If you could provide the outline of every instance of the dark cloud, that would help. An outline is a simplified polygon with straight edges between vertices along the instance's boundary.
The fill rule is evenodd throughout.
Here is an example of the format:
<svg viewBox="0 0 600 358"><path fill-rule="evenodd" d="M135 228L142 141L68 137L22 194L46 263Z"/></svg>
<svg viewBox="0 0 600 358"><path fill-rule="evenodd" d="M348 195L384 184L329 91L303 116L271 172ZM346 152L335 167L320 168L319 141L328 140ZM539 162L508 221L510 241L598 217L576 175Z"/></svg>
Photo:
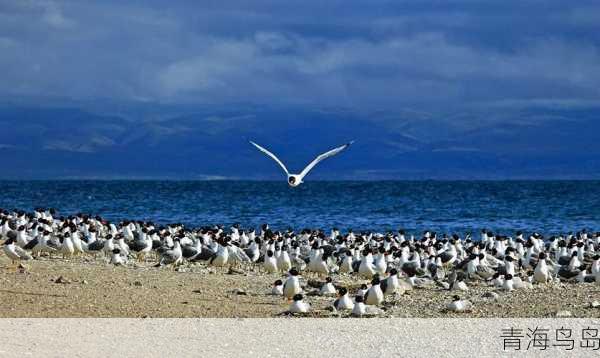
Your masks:
<svg viewBox="0 0 600 358"><path fill-rule="evenodd" d="M0 1L0 68L3 80L0 84L0 96L59 96L77 99L111 98L178 103L296 103L320 106L360 107L401 109L409 106L419 110L453 106L457 103L473 105L508 104L517 101L552 101L563 103L597 103L600 99L597 85L600 81L600 7L597 2L525 1L482 2L478 1L376 1L372 2L240 1L127 2L117 1L16 1Z"/></svg>

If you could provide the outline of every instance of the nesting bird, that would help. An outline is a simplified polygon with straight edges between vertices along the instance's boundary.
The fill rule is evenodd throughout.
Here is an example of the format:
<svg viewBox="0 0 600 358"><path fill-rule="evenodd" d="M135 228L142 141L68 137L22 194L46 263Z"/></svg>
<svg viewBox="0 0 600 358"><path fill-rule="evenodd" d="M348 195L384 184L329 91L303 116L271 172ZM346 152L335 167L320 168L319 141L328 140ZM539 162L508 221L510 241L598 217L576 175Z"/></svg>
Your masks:
<svg viewBox="0 0 600 358"><path fill-rule="evenodd" d="M283 284L282 280L277 279L273 284L271 291L271 295L280 296L284 295L283 294Z"/></svg>
<svg viewBox="0 0 600 358"><path fill-rule="evenodd" d="M354 304L350 298L347 289L343 287L341 287L338 291L338 297L333 303L334 308L339 311L346 310L351 310L354 308Z"/></svg>
<svg viewBox="0 0 600 358"><path fill-rule="evenodd" d="M337 291L336 290L333 284L333 280L331 277L327 277L325 282L321 287L319 293L322 296L330 296L335 295Z"/></svg>
<svg viewBox="0 0 600 358"><path fill-rule="evenodd" d="M454 297L453 295L453 300L447 305L447 309L450 311L455 312L467 312L472 310L472 304L470 301L466 300L462 300L459 296L455 295Z"/></svg>
<svg viewBox="0 0 600 358"><path fill-rule="evenodd" d="M310 305L302 300L304 298L302 294L295 294L293 297L293 301L290 306L289 308L289 312L294 313L305 313L309 311L310 309Z"/></svg>

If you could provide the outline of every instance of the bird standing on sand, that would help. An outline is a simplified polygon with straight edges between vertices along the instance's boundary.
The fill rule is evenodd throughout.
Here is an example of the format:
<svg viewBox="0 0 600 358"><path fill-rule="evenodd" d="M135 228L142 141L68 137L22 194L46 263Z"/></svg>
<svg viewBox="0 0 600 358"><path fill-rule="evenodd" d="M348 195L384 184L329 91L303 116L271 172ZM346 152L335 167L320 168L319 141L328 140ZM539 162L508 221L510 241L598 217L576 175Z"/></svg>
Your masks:
<svg viewBox="0 0 600 358"><path fill-rule="evenodd" d="M244 251L249 258L252 263L256 262L260 257L260 253L259 246L257 242L258 239L255 238L251 240L249 245Z"/></svg>
<svg viewBox="0 0 600 358"><path fill-rule="evenodd" d="M266 254L264 257L263 266L264 270L268 273L273 273L277 272L277 261L272 250L267 250Z"/></svg>
<svg viewBox="0 0 600 358"><path fill-rule="evenodd" d="M182 252L180 242L177 237L174 241L174 248L166 250L162 253L158 264L155 265L155 267L158 267L166 265L171 265L176 266L182 262Z"/></svg>
<svg viewBox="0 0 600 358"><path fill-rule="evenodd" d="M276 261L277 263L277 268L282 272L287 272L292 266L291 260L288 252L287 251L287 246L284 246L281 251L280 255L278 256Z"/></svg>
<svg viewBox="0 0 600 358"><path fill-rule="evenodd" d="M18 262L26 260L31 260L32 256L27 252L23 249L15 244L15 239L10 237L9 234L9 238L5 241L3 249L4 253L11 259L13 266Z"/></svg>
<svg viewBox="0 0 600 358"><path fill-rule="evenodd" d="M35 256L39 257L40 256L42 252L55 252L59 248L52 245L48 239L50 232L46 231L44 231L38 235L38 241L34 247L33 246L32 252Z"/></svg>
<svg viewBox="0 0 600 358"><path fill-rule="evenodd" d="M293 296L302 292L302 289L300 285L299 277L299 272L293 267L289 272L289 277L285 282L283 288L283 296L290 300Z"/></svg>
<svg viewBox="0 0 600 358"><path fill-rule="evenodd" d="M353 270L352 266L353 264L352 254L350 252L346 252L342 254L342 263L340 264L339 271L341 273L351 273Z"/></svg>
<svg viewBox="0 0 600 358"><path fill-rule="evenodd" d="M228 265L227 264L229 260L229 251L227 247L229 243L223 243L223 245L219 245L216 253L215 254L209 261L210 264L219 267L224 267L222 266Z"/></svg>
<svg viewBox="0 0 600 358"><path fill-rule="evenodd" d="M371 250L365 249L362 254L359 267L358 272L360 276L365 278L370 279L375 275L375 268L373 264L373 259L370 251Z"/></svg>
<svg viewBox="0 0 600 358"><path fill-rule="evenodd" d="M377 255L374 259L373 269L374 269L377 274L381 276L385 275L387 268L386 258L385 253L385 249L382 247L379 248L379 252Z"/></svg>
<svg viewBox="0 0 600 358"><path fill-rule="evenodd" d="M550 280L550 276L548 268L546 261L546 254L543 252L539 254L539 259L534 271L534 281L540 283L545 283L549 281Z"/></svg>
<svg viewBox="0 0 600 358"><path fill-rule="evenodd" d="M384 295L381 289L380 284L380 279L376 274L371 281L372 284L364 296L364 300L367 305L378 305L382 303L384 299Z"/></svg>
<svg viewBox="0 0 600 358"><path fill-rule="evenodd" d="M72 257L75 251L74 245L69 232L67 232L60 238L62 243L61 248L61 252L63 256L63 259Z"/></svg>
<svg viewBox="0 0 600 358"><path fill-rule="evenodd" d="M106 257L110 257L112 255L112 251L113 251L115 247L113 239L113 236L110 234L108 234L104 243L103 251Z"/></svg>
<svg viewBox="0 0 600 358"><path fill-rule="evenodd" d="M130 252L129 246L125 243L123 235L117 235L116 237L117 241L117 245L122 255L126 257L129 256Z"/></svg>
<svg viewBox="0 0 600 358"><path fill-rule="evenodd" d="M137 257L138 261L144 260L146 255L152 250L153 242L151 237L147 233L145 229L143 229L140 234L139 239L132 241L129 249L135 253ZM124 231L131 233L130 227L126 226ZM133 237L133 234L124 234L125 236L130 235Z"/></svg>
<svg viewBox="0 0 600 358"><path fill-rule="evenodd" d="M18 227L17 231L17 235L16 244L23 249L32 238L27 234L25 226L24 227L23 225Z"/></svg>
<svg viewBox="0 0 600 358"><path fill-rule="evenodd" d="M330 255L327 253L321 253L314 257L313 264L311 271L315 272L320 275L328 275L330 270L329 269L328 260Z"/></svg>
<svg viewBox="0 0 600 358"><path fill-rule="evenodd" d="M266 149L255 143L250 140L250 143L277 162L285 172L287 176L288 180L288 184L292 187L296 187L303 183L304 178L312 168L313 168L320 162L339 153L351 145L355 141L351 141L341 146L335 148L318 156L310 163L304 168L300 174L290 174L284 164L272 153Z"/></svg>

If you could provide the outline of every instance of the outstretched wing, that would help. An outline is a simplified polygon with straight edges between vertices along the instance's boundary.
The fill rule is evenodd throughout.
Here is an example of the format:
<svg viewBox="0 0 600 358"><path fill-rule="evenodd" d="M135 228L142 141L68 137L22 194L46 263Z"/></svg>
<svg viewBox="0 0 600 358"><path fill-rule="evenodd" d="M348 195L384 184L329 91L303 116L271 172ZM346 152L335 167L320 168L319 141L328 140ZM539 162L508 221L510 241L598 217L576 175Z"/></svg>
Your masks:
<svg viewBox="0 0 600 358"><path fill-rule="evenodd" d="M287 169L283 163L272 153L266 149L255 143L251 141L249 142L262 152L266 154L274 160L280 165L287 175L289 175L289 173Z"/></svg>
<svg viewBox="0 0 600 358"><path fill-rule="evenodd" d="M299 175L299 179L301 180L307 175L310 170L320 162L339 153L351 145L355 141L351 141L339 147L333 149L316 157L311 163L307 165Z"/></svg>

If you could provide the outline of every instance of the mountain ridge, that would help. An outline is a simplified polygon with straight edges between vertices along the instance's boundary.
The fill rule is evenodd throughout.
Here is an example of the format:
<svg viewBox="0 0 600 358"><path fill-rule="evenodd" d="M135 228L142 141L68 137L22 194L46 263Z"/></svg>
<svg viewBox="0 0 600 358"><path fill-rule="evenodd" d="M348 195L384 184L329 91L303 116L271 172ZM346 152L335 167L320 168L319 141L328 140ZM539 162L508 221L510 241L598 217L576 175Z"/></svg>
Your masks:
<svg viewBox="0 0 600 358"><path fill-rule="evenodd" d="M7 170L0 173L0 178L46 179L75 177L170 178L220 178L277 179L283 176L276 164L249 145L248 141L253 140L271 150L283 160L291 171L299 171L318 154L349 140L356 140L355 144L337 157L321 163L310 175L311 179L355 179L368 180L391 179L437 179L600 178L600 125L598 109L558 109L536 107L505 110L500 119L490 120L480 111L438 115L410 110L397 112L361 112L348 109L308 109L292 107L240 106L157 107L155 114L151 105L120 106L119 112L112 108L65 106L35 106L27 104L3 104L0 108L0 148Z"/></svg>

